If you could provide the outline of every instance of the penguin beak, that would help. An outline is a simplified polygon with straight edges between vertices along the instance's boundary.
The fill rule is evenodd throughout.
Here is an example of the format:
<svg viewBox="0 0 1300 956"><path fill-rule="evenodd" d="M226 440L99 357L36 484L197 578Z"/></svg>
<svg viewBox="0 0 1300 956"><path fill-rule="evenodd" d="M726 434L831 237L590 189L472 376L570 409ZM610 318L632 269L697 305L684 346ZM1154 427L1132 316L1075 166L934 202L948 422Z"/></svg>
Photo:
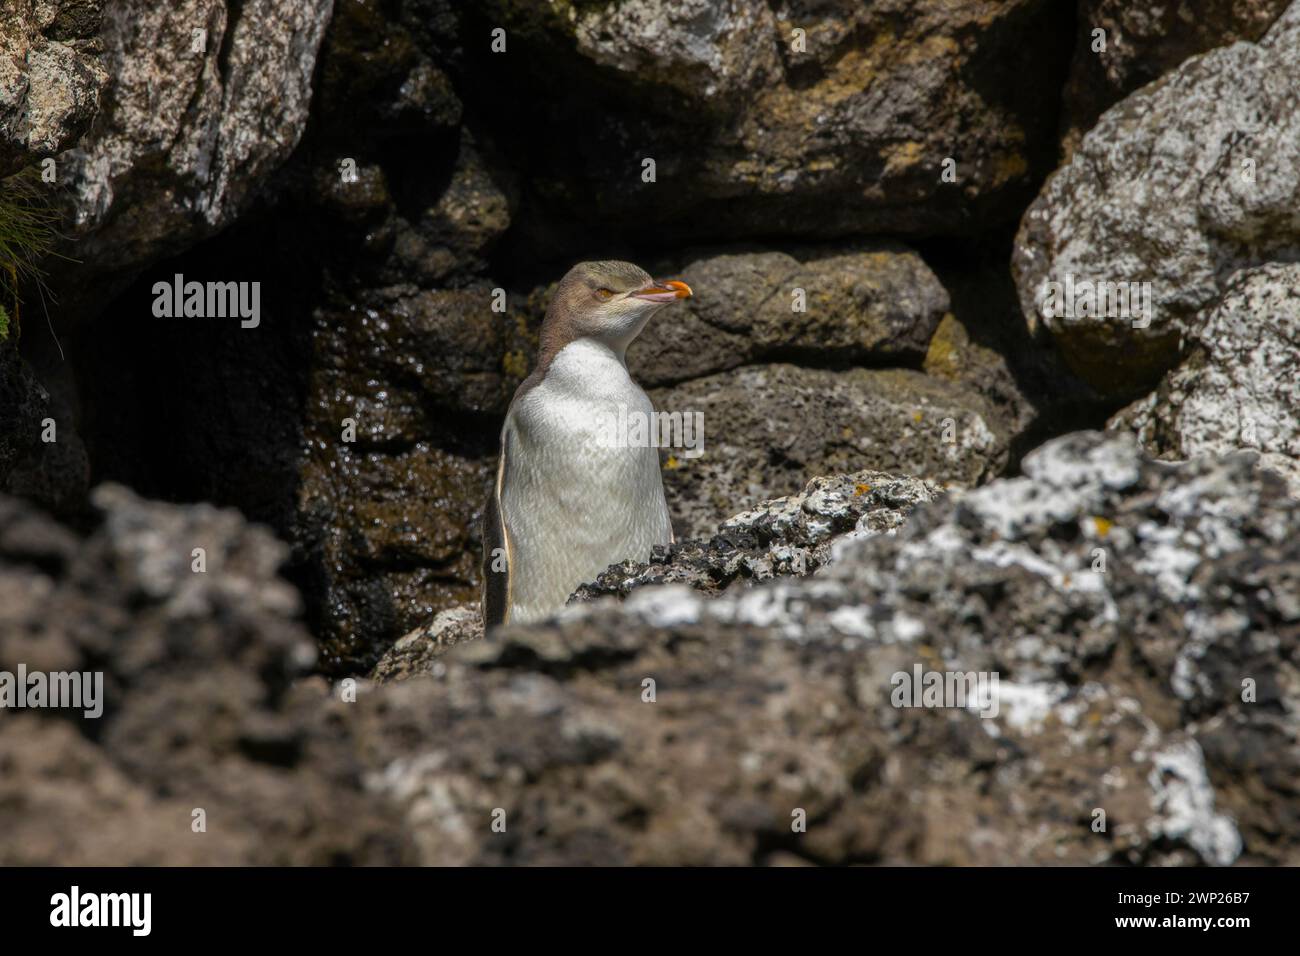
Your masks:
<svg viewBox="0 0 1300 956"><path fill-rule="evenodd" d="M655 303L667 303L693 296L693 292L687 284L679 280L655 280L642 287L627 294L632 297Z"/></svg>

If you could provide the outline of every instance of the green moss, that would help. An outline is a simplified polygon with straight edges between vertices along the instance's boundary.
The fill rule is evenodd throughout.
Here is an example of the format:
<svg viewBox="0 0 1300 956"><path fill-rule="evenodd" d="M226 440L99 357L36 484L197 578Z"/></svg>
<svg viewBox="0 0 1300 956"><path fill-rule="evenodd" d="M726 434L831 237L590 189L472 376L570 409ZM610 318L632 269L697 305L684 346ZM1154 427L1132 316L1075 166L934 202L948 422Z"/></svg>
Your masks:
<svg viewBox="0 0 1300 956"><path fill-rule="evenodd" d="M0 307L0 342L7 340L9 333L9 319L7 311L2 304Z"/></svg>

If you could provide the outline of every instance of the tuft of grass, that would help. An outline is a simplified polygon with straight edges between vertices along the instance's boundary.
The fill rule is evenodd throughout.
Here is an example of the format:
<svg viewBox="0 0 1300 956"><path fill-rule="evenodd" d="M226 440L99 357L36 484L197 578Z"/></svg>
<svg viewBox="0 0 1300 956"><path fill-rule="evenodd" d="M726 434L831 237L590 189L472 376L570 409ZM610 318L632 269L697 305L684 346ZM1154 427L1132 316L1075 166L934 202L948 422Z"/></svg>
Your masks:
<svg viewBox="0 0 1300 956"><path fill-rule="evenodd" d="M0 339L8 338L11 323L17 336L20 330L20 289L25 283L43 284L44 274L40 264L44 257L52 252L58 237L57 226L59 217L49 204L46 193L33 171L20 173L0 181Z"/></svg>

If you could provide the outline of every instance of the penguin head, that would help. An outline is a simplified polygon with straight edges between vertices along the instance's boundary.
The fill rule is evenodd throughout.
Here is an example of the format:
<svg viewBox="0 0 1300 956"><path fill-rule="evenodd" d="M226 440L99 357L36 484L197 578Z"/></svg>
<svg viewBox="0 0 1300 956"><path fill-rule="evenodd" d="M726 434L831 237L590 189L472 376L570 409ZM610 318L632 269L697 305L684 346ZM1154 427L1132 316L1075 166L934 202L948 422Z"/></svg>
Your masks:
<svg viewBox="0 0 1300 956"><path fill-rule="evenodd" d="M638 266L624 261L595 261L576 264L560 282L547 312L542 331L543 338L558 346L579 338L590 338L602 342L621 354L643 328L651 316L665 305L692 296L692 290L681 280L656 280Z"/></svg>

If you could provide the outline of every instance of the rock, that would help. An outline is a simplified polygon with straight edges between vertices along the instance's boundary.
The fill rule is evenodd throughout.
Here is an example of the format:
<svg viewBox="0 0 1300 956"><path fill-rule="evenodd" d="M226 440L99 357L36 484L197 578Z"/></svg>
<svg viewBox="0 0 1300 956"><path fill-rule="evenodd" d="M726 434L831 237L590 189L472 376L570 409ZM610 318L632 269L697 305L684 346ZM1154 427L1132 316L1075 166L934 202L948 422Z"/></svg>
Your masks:
<svg viewBox="0 0 1300 956"><path fill-rule="evenodd" d="M482 37L481 48L468 51L461 84L478 82L496 136L529 154L542 207L531 211L540 223L574 222L574 235L621 234L630 219L665 242L723 240L780 233L800 237L961 234L1013 219L1055 155L1055 105L1071 42L1074 18L1058 4L1041 0L955 5L937 0L861 4L843 0L799 0L776 7L760 0L667 2L526 4L492 0L464 13L465 35ZM541 114L516 91L542 85L584 91ZM505 54L488 51L493 27L506 31ZM654 181L643 180L645 158L656 161ZM538 240L558 230L536 230Z"/></svg>
<svg viewBox="0 0 1300 956"><path fill-rule="evenodd" d="M380 6L358 0L339 0L321 50L318 88L303 146L281 178L309 223L322 207L330 217L331 271L337 284L361 295L372 289L405 284L433 288L467 284L483 277L488 257L509 225L519 197L519 161L502 158L480 124L471 120L447 70L460 62L457 17L445 0L411 0Z"/></svg>
<svg viewBox="0 0 1300 956"><path fill-rule="evenodd" d="M11 474L17 464L36 449L40 439L42 421L47 415L50 398L18 353L16 341L7 336L0 340L0 489L7 489Z"/></svg>
<svg viewBox="0 0 1300 956"><path fill-rule="evenodd" d="M0 433L8 432L12 447L25 447L25 452L14 458L6 479L4 469L0 466L0 491L24 498L58 518L73 523L79 523L87 517L91 470L87 448L80 432L75 381L68 363L28 362L35 350L29 349L18 367L4 368L5 362L0 357L0 382L8 374L18 373L17 387L28 392L20 399L16 397L6 403L12 425L12 431L0 423Z"/></svg>
<svg viewBox="0 0 1300 956"><path fill-rule="evenodd" d="M972 388L988 400L1017 433L1029 428L1035 420L1035 410L1015 380L1010 361L1004 354L977 341L966 326L951 312L944 316L929 343L923 364L923 371L928 375Z"/></svg>
<svg viewBox="0 0 1300 956"><path fill-rule="evenodd" d="M846 251L808 250L798 259L784 252L702 255L680 270L660 269L656 274L680 276L696 293L677 308L661 311L628 350L628 366L636 380L647 386L671 384L779 356L809 356L826 363L917 364L950 302L942 285L916 253L898 244L878 243Z"/></svg>
<svg viewBox="0 0 1300 956"><path fill-rule="evenodd" d="M712 538L676 542L665 549L659 549L648 563L627 562L610 568L591 583L580 587L573 598L584 601L607 595L625 597L635 589L650 584L681 583L708 594L722 593L738 581L746 585L782 575L809 575L832 559L833 550L858 537L895 531L918 505L938 498L943 491L931 482L864 470L851 475L813 478L800 493L764 502L723 522Z"/></svg>
<svg viewBox="0 0 1300 956"><path fill-rule="evenodd" d="M547 624L507 628L449 651L434 682L406 681L399 696L357 702L355 731L376 760L370 784L402 806L422 863L611 864L883 863L888 864L1293 864L1300 860L1300 833L1290 797L1300 764L1300 676L1295 665L1300 629L1300 507L1243 456L1172 466L1144 460L1132 439L1083 433L1060 438L1024 459L1025 474L923 507L893 535L875 535L848 545L838 559L808 578L783 578L711 598L681 585L640 588L623 601L577 605ZM998 679L997 690L943 707L905 706L899 692L918 670ZM432 742L411 731L416 726L457 728ZM507 815L505 835L486 825L497 807Z"/></svg>
<svg viewBox="0 0 1300 956"><path fill-rule="evenodd" d="M1024 216L1013 259L1022 308L1032 328L1040 323L1052 332L1075 371L1111 397L1131 399L1150 389L1180 359L1179 343L1215 305L1236 270L1289 256L1300 235L1300 112L1295 107L1300 94L1300 4L1293 3L1258 44L1241 43L1200 56L1109 110L1083 140L1070 164L1055 172ZM1149 308L1122 308L1122 301L1091 306L1077 284L1102 283L1149 294Z"/></svg>
<svg viewBox="0 0 1300 956"><path fill-rule="evenodd" d="M138 865L235 865L244 859L255 858L254 837L244 834L222 840L183 839L189 832L191 808L179 800L151 793L131 778L67 721L43 720L28 714L6 715L5 732L0 733L0 759L7 771L0 779L0 798L12 812L13 828L0 856L8 866L69 865L73 860L89 865L114 866L129 860Z"/></svg>
<svg viewBox="0 0 1300 956"><path fill-rule="evenodd" d="M0 179L41 158L53 156L73 146L87 130L97 113L109 76L99 61L98 33L104 0L7 0L0 24Z"/></svg>
<svg viewBox="0 0 1300 956"><path fill-rule="evenodd" d="M1293 495L1300 497L1300 336L1300 265L1275 264L1237 273L1229 283L1221 300L1189 335L1194 347L1190 358L1166 376L1158 389L1112 419L1111 428L1135 431L1145 448L1159 457L1176 459L1223 454L1242 449L1255 449L1260 455L1259 465L1277 471L1288 479Z"/></svg>
<svg viewBox="0 0 1300 956"><path fill-rule="evenodd" d="M1300 504L1244 454L1173 465L1144 459L1131 436L1079 433L1052 442L1024 459L1024 475L925 503L893 532L845 538L811 576L785 576L712 595L680 585L638 587L622 602L606 598L570 606L558 619L476 640L473 608L447 613L422 637L459 636L434 662L416 636L393 655L395 684L358 683L350 703L318 677L301 677L313 654L293 589L275 575L288 549L229 510L150 503L109 485L94 493L102 521L84 538L12 498L0 498L0 668L103 670L107 702L97 723L47 710L11 714L0 726L0 791L13 837L0 843L0 863L29 865L398 863L509 864L1297 864L1300 835L1291 797L1300 767L1300 526ZM814 483L801 495L735 518L730 533L822 544L874 514L843 478ZM917 671L971 676L976 696L910 707L898 694ZM881 482L897 506L932 494L926 485ZM191 571L196 541L207 547L207 571ZM192 830L195 808L206 810L206 833Z"/></svg>
<svg viewBox="0 0 1300 956"><path fill-rule="evenodd" d="M408 842L382 797L364 790L356 757L318 699L294 686L316 658L311 636L297 619L301 605L296 591L276 574L289 550L263 529L250 526L236 513L205 505L177 506L144 501L119 486L103 485L92 496L103 517L84 540L14 498L0 497L0 669L13 674L21 663L30 671L100 672L104 678L101 716L49 709L20 711L0 720L0 799L6 808L7 837L0 846L0 861L7 865L271 865L405 862ZM205 548L205 571L196 572L193 550Z"/></svg>
<svg viewBox="0 0 1300 956"><path fill-rule="evenodd" d="M1292 0L1204 0L1196 4L1134 3L1129 0L1080 0L1076 44L1064 98L1064 135L1067 157L1104 110L1147 83L1153 82L1194 55L1241 41L1257 41ZM1098 29L1105 31L1105 51L1095 50Z"/></svg>
<svg viewBox="0 0 1300 956"><path fill-rule="evenodd" d="M338 147L351 147L338 155L366 158L366 151L376 144L353 136L358 129L375 130L391 140L410 134L426 136L454 132L464 117L464 107L440 63L455 62L454 18L445 0L406 0L381 6L361 0L334 0L331 21L320 50L314 131Z"/></svg>
<svg viewBox="0 0 1300 956"><path fill-rule="evenodd" d="M935 482L973 485L997 475L1007 462L1007 429L980 396L961 386L906 369L853 369L835 371L780 364L745 367L650 393L658 411L703 415L703 455L693 458L674 448L667 459L663 478L678 537L706 537L717 523L734 511L735 503L794 492L816 475L851 472L863 468L924 478Z"/></svg>
<svg viewBox="0 0 1300 956"><path fill-rule="evenodd" d="M535 334L518 311L494 312L495 280L484 273L495 243L509 224L514 185L487 138L463 125L463 106L443 69L456 62L454 17L436 0L383 5L340 0L324 42L303 23L305 3L268 30L266 42L311 45L291 66L308 71L319 43L318 93L282 145L291 156L273 172L268 156L246 198L235 221L194 250L143 272L98 321L79 330L78 375L85 397L86 435L98 473L157 497L208 500L227 505L275 528L293 547L289 573L306 594L311 625L321 638L323 671L339 676L368 672L392 642L442 608L478 594L477 527L496 453L498 421L535 348ZM159 322L149 313L152 283L179 273L194 278L261 282L262 325L250 330L224 328L220 322ZM284 111L253 122L250 105L239 101L234 120L269 134L308 100L285 96ZM276 48L255 77L231 71L246 86L229 89L226 98L250 95L276 70L290 67ZM270 13L246 2L231 41L231 63L244 64L242 31ZM176 253L185 245L184 231L156 221ZM343 440L347 419L355 422L356 442ZM197 102L207 110L209 86Z"/></svg>
<svg viewBox="0 0 1300 956"><path fill-rule="evenodd" d="M297 466L297 495L290 533L308 596L324 610L316 623L327 672L340 675L370 670L392 643L444 607L479 599L477 536L480 514L495 471L498 427L495 423L527 369L521 359L510 373L507 357L531 347L515 316L492 311L492 290L481 284L466 289L418 291L406 287L368 292L360 304L316 316L304 427L306 454Z"/></svg>
<svg viewBox="0 0 1300 956"><path fill-rule="evenodd" d="M493 172L468 134L464 134L450 182L411 223L402 218L396 222L393 261L389 269L403 281L412 281L424 286L436 285L453 276L486 272L488 253L510 225L512 198L495 181ZM505 185L512 195L517 187L508 180Z"/></svg>
<svg viewBox="0 0 1300 956"><path fill-rule="evenodd" d="M1009 471L1017 470L1022 456L1050 438L1075 430L1094 428L1115 410L1114 402L1103 397L1072 373L1049 335L1032 335L1022 315L1015 284L1007 265L1012 249L1012 235L997 238L946 243L942 252L929 256L939 279L951 298L951 311L945 315L930 340L920 369L930 376L947 380L977 392L1005 423L1010 435Z"/></svg>
<svg viewBox="0 0 1300 956"><path fill-rule="evenodd" d="M233 221L273 170L287 158L297 144L307 118L316 54L329 17L332 0L246 0L242 2L191 0L159 5L148 0L107 0L103 25L104 65L113 79L113 93L83 142L59 161L61 175L69 190L75 255L97 275L128 273L211 235ZM77 272L84 283L87 269Z"/></svg>
<svg viewBox="0 0 1300 956"><path fill-rule="evenodd" d="M404 680L418 675L436 673L438 658L456 644L479 639L484 635L480 605L456 605L439 613L429 622L416 628L397 641L384 655L371 673L371 679L381 684Z"/></svg>

